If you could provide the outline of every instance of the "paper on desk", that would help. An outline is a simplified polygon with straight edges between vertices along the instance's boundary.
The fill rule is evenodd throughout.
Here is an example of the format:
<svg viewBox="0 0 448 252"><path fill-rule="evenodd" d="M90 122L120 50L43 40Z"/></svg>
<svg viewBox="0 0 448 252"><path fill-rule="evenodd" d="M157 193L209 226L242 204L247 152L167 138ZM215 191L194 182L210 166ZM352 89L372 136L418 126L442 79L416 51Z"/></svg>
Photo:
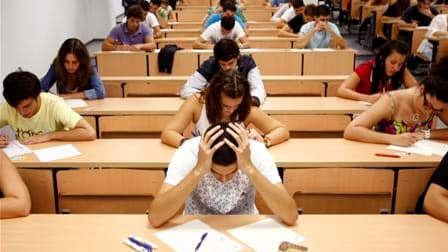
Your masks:
<svg viewBox="0 0 448 252"><path fill-rule="evenodd" d="M257 222L247 225L239 227L234 229L228 230L228 232L249 246L256 251L264 251L268 252L273 251L278 251L279 246L282 241L288 241L292 243L299 243L305 240L304 238L296 233L280 224L276 221L270 218L268 218Z"/></svg>
<svg viewBox="0 0 448 252"><path fill-rule="evenodd" d="M86 102L84 100L80 99L66 99L64 100L66 104L70 106L72 108L86 107L88 106Z"/></svg>
<svg viewBox="0 0 448 252"><path fill-rule="evenodd" d="M176 251L195 251L195 247L199 242L202 235L206 232L208 232L207 236L204 240L198 251L210 251L217 252L221 251L225 252L238 251L244 247L222 233L216 230L199 220L193 220L186 223L156 233L155 236Z"/></svg>
<svg viewBox="0 0 448 252"><path fill-rule="evenodd" d="M41 162L45 162L57 160L81 155L81 153L71 144L65 144L67 145L63 145L52 147L36 150L34 151L36 155Z"/></svg>
<svg viewBox="0 0 448 252"><path fill-rule="evenodd" d="M386 148L391 150L404 152L418 154L430 156L432 154L444 156L448 150L448 145L429 140L420 140L411 146L407 147L396 146L394 145L390 145Z"/></svg>
<svg viewBox="0 0 448 252"><path fill-rule="evenodd" d="M6 155L11 158L11 157L32 153L33 151L27 147L23 145L18 141L17 140L13 140L8 142L8 144L3 150Z"/></svg>

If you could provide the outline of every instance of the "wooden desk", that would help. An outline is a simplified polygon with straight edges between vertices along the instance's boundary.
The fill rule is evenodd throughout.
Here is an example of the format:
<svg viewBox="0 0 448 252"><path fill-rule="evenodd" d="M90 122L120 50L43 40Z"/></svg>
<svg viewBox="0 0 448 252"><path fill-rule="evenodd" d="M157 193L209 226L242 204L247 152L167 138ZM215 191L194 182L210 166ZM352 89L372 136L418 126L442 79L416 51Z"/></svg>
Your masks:
<svg viewBox="0 0 448 252"><path fill-rule="evenodd" d="M296 40L295 38L291 38L272 36L252 36L248 37L251 48L294 48L293 44ZM168 44L176 44L183 48L192 48L192 46L197 37L180 37L178 38L161 38L155 40L157 48L162 48Z"/></svg>
<svg viewBox="0 0 448 252"><path fill-rule="evenodd" d="M165 37L169 38L178 37L190 37L199 36L203 30L204 29L200 28L180 29L176 28L177 29L161 29L161 31L164 36ZM274 36L277 34L278 30L274 27L263 27L261 28L249 28L248 31L249 32L249 36Z"/></svg>
<svg viewBox="0 0 448 252"><path fill-rule="evenodd" d="M428 30L428 27L422 26L413 28L409 27L400 27L398 36L399 40L404 41L409 45L412 54L415 54L417 51L417 49L424 38Z"/></svg>
<svg viewBox="0 0 448 252"><path fill-rule="evenodd" d="M199 219L237 241L237 238L225 232L230 229L249 224L268 217L263 215L255 216L242 215L238 216L179 216L172 220L161 229L154 229L149 225L146 215L113 215L69 214L67 215L32 215L22 218L0 220L2 240L0 250L6 252L12 251L16 252L41 251L51 252L62 251L107 251L128 252L133 250L121 243L122 239L134 234L153 242L159 247L156 251L170 251L169 247L154 236L157 231L180 224L193 219ZM306 238L302 244L308 247L310 251L379 252L386 252L405 251L410 252L433 251L446 251L445 239L448 235L448 225L427 215L303 215L299 217L297 225L289 228ZM243 251L252 251L248 247Z"/></svg>
<svg viewBox="0 0 448 252"><path fill-rule="evenodd" d="M437 167L442 157L434 155L427 156L412 154L403 156L399 158L378 157L373 154L380 152L388 152L387 145L356 142L337 138L311 138L307 139L292 139L268 149L279 167L292 168L337 167ZM71 143L83 154L76 157L47 162L40 162L34 154L23 155L23 159L12 161L17 167L38 168L85 167L121 167L154 168L158 169L167 167L175 148L162 144L160 139L99 139L94 141L78 142L49 142L28 146L33 150L70 143Z"/></svg>
<svg viewBox="0 0 448 252"><path fill-rule="evenodd" d="M438 61L442 58L446 56L448 56L448 36L443 36L445 37L431 37L427 38L429 42L433 44L433 52L431 61L433 62L437 62Z"/></svg>

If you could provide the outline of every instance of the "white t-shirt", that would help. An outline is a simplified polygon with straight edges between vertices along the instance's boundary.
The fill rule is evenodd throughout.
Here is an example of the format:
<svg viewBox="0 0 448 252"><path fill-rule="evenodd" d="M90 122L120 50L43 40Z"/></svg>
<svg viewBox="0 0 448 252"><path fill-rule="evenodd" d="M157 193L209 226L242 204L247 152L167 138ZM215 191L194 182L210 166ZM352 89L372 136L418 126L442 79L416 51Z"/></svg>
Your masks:
<svg viewBox="0 0 448 252"><path fill-rule="evenodd" d="M239 39L245 36L245 34L242 28L239 24L240 23L236 22L234 27L229 34L228 34L224 36L221 31L221 21L211 24L200 36L201 38L212 43L213 44L215 44L220 40L224 38L235 40Z"/></svg>
<svg viewBox="0 0 448 252"><path fill-rule="evenodd" d="M144 23L148 25L149 28L153 28L157 26L160 26L159 21L158 23L157 17L153 14L154 13L148 12L145 20Z"/></svg>
<svg viewBox="0 0 448 252"><path fill-rule="evenodd" d="M282 20L287 23L295 17L296 15L294 8L292 6L288 8L283 14L280 18Z"/></svg>
<svg viewBox="0 0 448 252"><path fill-rule="evenodd" d="M171 159L164 183L172 185L176 185L182 181L192 170L195 166L197 162L200 137L196 137L184 142L176 151ZM251 160L256 169L257 169L273 184L277 184L282 182L276 165L269 152L263 143L253 140L249 140L251 155Z"/></svg>
<svg viewBox="0 0 448 252"><path fill-rule="evenodd" d="M426 37L432 37L434 33L438 31L442 31L446 32L447 31L448 23L447 18L448 14L439 14L433 18L429 26L428 25L428 30L426 34ZM417 50L417 52L423 54L430 60L432 59L432 53L433 45L426 39L424 39L419 46Z"/></svg>

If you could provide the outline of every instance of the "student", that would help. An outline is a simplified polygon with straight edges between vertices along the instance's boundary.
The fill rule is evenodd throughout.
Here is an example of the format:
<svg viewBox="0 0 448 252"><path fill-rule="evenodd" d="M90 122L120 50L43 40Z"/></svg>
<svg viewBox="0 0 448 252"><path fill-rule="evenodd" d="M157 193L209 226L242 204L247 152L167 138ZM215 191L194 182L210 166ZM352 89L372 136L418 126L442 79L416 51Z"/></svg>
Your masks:
<svg viewBox="0 0 448 252"><path fill-rule="evenodd" d="M280 37L300 37L299 32L302 26L306 23L313 21L317 18L317 6L313 4L309 4L311 5L306 5L303 14L299 13L295 13L298 14L292 19L288 22L288 25L283 26L283 28L279 30L278 35Z"/></svg>
<svg viewBox="0 0 448 252"><path fill-rule="evenodd" d="M295 17L303 14L305 7L303 0L291 0L291 6L284 12L280 18L280 19L277 24L277 28L281 29L282 28L285 26L287 26L290 21Z"/></svg>
<svg viewBox="0 0 448 252"><path fill-rule="evenodd" d="M90 140L94 140L96 137L95 131L85 119L75 112L59 97L49 93L41 93L41 89L39 80L33 73L20 71L9 74L3 81L3 94L6 102L0 105L0 128L9 124L14 131L17 139L22 141L25 144L33 144L55 140L71 141ZM0 143L0 148L6 147L8 139L2 135Z"/></svg>
<svg viewBox="0 0 448 252"><path fill-rule="evenodd" d="M345 49L347 45L346 41L342 37L337 26L329 21L330 11L329 7L325 5L318 6L318 16L316 21L309 22L302 26L299 33L299 37L297 41L297 48L330 48Z"/></svg>
<svg viewBox="0 0 448 252"><path fill-rule="evenodd" d="M187 81L180 92L182 98L186 98L194 94L202 91L206 87L208 83L214 76L214 75L220 71L229 71L235 69L245 77L249 81L252 99L252 104L256 106L263 104L266 97L266 93L264 87L261 77L260 71L252 57L248 55L241 55L239 48L236 42L230 39L221 39L214 47L214 55L207 60L203 62L199 68Z"/></svg>
<svg viewBox="0 0 448 252"><path fill-rule="evenodd" d="M157 12L158 9L161 4L160 0L155 0L150 3L148 1L144 0L140 2L140 5L143 10L143 23L147 25L150 29L152 31L153 37L154 38L161 38L163 35L160 28L161 27L160 23L158 19Z"/></svg>
<svg viewBox="0 0 448 252"><path fill-rule="evenodd" d="M416 213L426 213L431 215L445 222L448 222L448 152L443 158L437 169L435 170L428 183L423 193L418 200L416 209Z"/></svg>
<svg viewBox="0 0 448 252"><path fill-rule="evenodd" d="M270 20L273 21L277 22L277 28L281 29L284 25L283 21L282 23L280 22L281 18L286 11L290 8L290 0L287 0L286 3L283 4L278 7L276 11L273 15Z"/></svg>
<svg viewBox="0 0 448 252"><path fill-rule="evenodd" d="M228 38L237 41L240 48L249 48L249 42L246 35L241 26L237 23L235 23L235 18L232 16L223 16L219 22L214 23L207 28L199 37L193 44L193 49L208 49L213 48L215 44L219 41L224 38Z"/></svg>
<svg viewBox="0 0 448 252"><path fill-rule="evenodd" d="M409 51L407 45L403 42L395 40L391 40L382 46L376 54L375 58L367 61L361 64L356 68L354 73L351 74L349 78L344 81L337 91L337 96L344 98L374 103L386 92L398 89L403 85L408 88L417 85L417 82L410 72L406 67L406 61Z"/></svg>
<svg viewBox="0 0 448 252"><path fill-rule="evenodd" d="M187 139L181 134L192 121L196 126L196 135L203 133L208 126L220 122L229 122L242 121L246 126L252 125L263 133L264 137L260 136L253 130L251 137L264 142L267 147L284 141L289 138L289 131L283 124L269 116L259 108L251 105L251 100L248 81L234 70L219 73L215 75L210 84L204 91L187 99L176 114L167 124L162 132L161 137L162 142L175 147L179 146Z"/></svg>
<svg viewBox="0 0 448 252"><path fill-rule="evenodd" d="M31 202L29 192L20 175L15 167L4 153L0 150L0 219L19 217L26 216L30 213L31 206Z"/></svg>
<svg viewBox="0 0 448 252"><path fill-rule="evenodd" d="M448 139L448 129L431 129L432 123L436 115L445 125L448 121L448 74L446 70L448 69L448 57L445 57L431 69L429 76L425 78L419 86L401 90L392 91L383 96L367 110L351 122L346 128L343 135L347 139L365 142L399 145L400 146L409 146L422 139Z"/></svg>
<svg viewBox="0 0 448 252"><path fill-rule="evenodd" d="M244 29L246 28L246 24L237 14L236 16L237 8L234 1L230 0L226 0L219 4L222 4L222 12L218 13L214 13L209 16L206 21L204 25L203 24L204 29L206 29L211 25L219 21L225 16L234 17L236 22Z"/></svg>
<svg viewBox="0 0 448 252"><path fill-rule="evenodd" d="M428 26L430 23L433 17L439 14L437 10L433 7L431 5L431 0L417 0L417 5L411 6L404 11L402 18L406 23L412 23L416 25L417 26Z"/></svg>
<svg viewBox="0 0 448 252"><path fill-rule="evenodd" d="M396 20L400 27L414 27L414 25L412 24L408 24L401 19L402 16L405 11L410 5L410 1L408 0L392 0L390 5L389 3L386 10L381 17L381 22L392 20ZM384 24L383 23L381 31L380 29L381 34L377 34L380 36L384 38L386 33L388 37L390 37L392 32L391 27L390 25Z"/></svg>
<svg viewBox="0 0 448 252"><path fill-rule="evenodd" d="M174 13L172 8L169 4L169 1L167 0L162 0L160 6L157 11L157 15L158 19L161 19L161 23L164 23L163 27L167 27L168 25L168 21L171 20L175 20L175 18Z"/></svg>
<svg viewBox="0 0 448 252"><path fill-rule="evenodd" d="M75 38L71 38L64 41L59 50L57 55L45 76L40 81L42 90L48 92L55 83L56 83L58 95L64 98L99 99L103 99L105 95L105 90L104 85L95 69L90 64L90 57L86 47L81 41Z"/></svg>
<svg viewBox="0 0 448 252"><path fill-rule="evenodd" d="M428 32L426 33L426 37L437 37L448 36L448 14L440 14L433 18L428 28ZM418 47L417 52L421 55L419 56L423 56L426 61L431 61L433 54L433 45L425 38Z"/></svg>
<svg viewBox="0 0 448 252"><path fill-rule="evenodd" d="M263 144L249 139L247 131L244 127L236 123L220 123L210 126L202 137L197 137L185 142L175 153L170 162L165 180L158 194L152 202L148 219L153 227L159 227L177 214L185 204L185 214L194 215L214 214L223 215L246 214L259 214L255 204L255 194L259 193L273 213L288 225L294 225L298 217L295 203L284 187L273 159Z"/></svg>
<svg viewBox="0 0 448 252"><path fill-rule="evenodd" d="M143 11L141 7L137 5L134 5L129 8L126 14L126 22L118 25L113 28L110 32L108 36L104 41L102 47L102 51L136 51L141 50L146 51L150 51L156 48L152 34L147 25L141 22L143 19Z"/></svg>

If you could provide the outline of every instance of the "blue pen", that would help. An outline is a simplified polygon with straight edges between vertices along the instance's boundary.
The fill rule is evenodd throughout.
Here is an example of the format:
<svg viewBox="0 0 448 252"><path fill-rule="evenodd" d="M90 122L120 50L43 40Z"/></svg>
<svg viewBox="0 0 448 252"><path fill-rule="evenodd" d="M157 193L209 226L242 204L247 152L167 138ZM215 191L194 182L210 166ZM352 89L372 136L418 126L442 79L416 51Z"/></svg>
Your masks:
<svg viewBox="0 0 448 252"><path fill-rule="evenodd" d="M195 251L198 251L203 242L207 236L208 234L208 232L205 232L201 237L200 241L199 242L195 248Z"/></svg>
<svg viewBox="0 0 448 252"><path fill-rule="evenodd" d="M150 252L152 252L152 247L148 244L141 242L136 239L132 237L128 237L128 240L137 245L143 248L147 251Z"/></svg>

